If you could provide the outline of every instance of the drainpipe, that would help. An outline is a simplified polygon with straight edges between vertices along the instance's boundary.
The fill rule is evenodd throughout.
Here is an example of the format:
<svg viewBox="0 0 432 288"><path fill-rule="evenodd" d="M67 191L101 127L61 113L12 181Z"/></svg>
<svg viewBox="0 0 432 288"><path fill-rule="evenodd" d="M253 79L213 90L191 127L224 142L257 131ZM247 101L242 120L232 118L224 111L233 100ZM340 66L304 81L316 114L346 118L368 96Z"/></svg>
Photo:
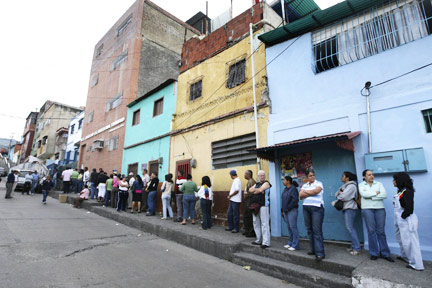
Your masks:
<svg viewBox="0 0 432 288"><path fill-rule="evenodd" d="M281 3L282 16L283 20L283 24L284 26L286 22L285 21L285 0L282 0L280 1Z"/></svg>
<svg viewBox="0 0 432 288"><path fill-rule="evenodd" d="M371 82L369 81L365 83L366 97L367 112L368 128L368 139L369 153L372 153L372 149L371 132L371 124L370 105L370 92Z"/></svg>
<svg viewBox="0 0 432 288"><path fill-rule="evenodd" d="M253 89L254 109L255 130L256 132L256 148L259 148L259 133L258 126L257 111L256 90L255 70L254 59L254 48L253 29L253 25L254 24L250 23L250 37L251 57L251 61L252 81ZM257 162L258 170L261 170L261 162L259 158L257 156Z"/></svg>

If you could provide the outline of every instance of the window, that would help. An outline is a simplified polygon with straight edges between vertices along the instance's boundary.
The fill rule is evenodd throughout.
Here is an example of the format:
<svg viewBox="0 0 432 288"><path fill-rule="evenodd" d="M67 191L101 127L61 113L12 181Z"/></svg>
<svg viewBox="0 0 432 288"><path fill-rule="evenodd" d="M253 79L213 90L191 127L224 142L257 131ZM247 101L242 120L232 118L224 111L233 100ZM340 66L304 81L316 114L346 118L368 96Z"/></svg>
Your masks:
<svg viewBox="0 0 432 288"><path fill-rule="evenodd" d="M70 162L69 161L71 157L71 151L67 151L66 156L66 160L65 158L66 162Z"/></svg>
<svg viewBox="0 0 432 288"><path fill-rule="evenodd" d="M227 88L233 88L245 82L245 68L246 60L244 59L242 60L237 62L229 66L229 74L228 79L226 84Z"/></svg>
<svg viewBox="0 0 432 288"><path fill-rule="evenodd" d="M117 57L116 58L113 62L111 67L111 71L115 70L118 67L124 62L126 61L128 53L127 54L127 50L123 52Z"/></svg>
<svg viewBox="0 0 432 288"><path fill-rule="evenodd" d="M40 148L41 146L42 141L40 139L37 143L37 148Z"/></svg>
<svg viewBox="0 0 432 288"><path fill-rule="evenodd" d="M78 160L79 152L77 148L75 151L74 149L74 156L73 161L77 161Z"/></svg>
<svg viewBox="0 0 432 288"><path fill-rule="evenodd" d="M115 136L111 138L106 141L106 143L105 143L108 148L108 152L109 151L117 150L118 148L118 142L119 136Z"/></svg>
<svg viewBox="0 0 432 288"><path fill-rule="evenodd" d="M108 112L113 109L119 106L122 102L123 91L121 93L117 95L117 96L110 100L106 103L106 108L105 112Z"/></svg>
<svg viewBox="0 0 432 288"><path fill-rule="evenodd" d="M118 29L117 30L117 35L115 36L119 36L122 32L126 30L127 26L132 22L132 15L129 15L127 19L126 19L120 24Z"/></svg>
<svg viewBox="0 0 432 288"><path fill-rule="evenodd" d="M190 85L190 100L192 101L202 96L202 79Z"/></svg>
<svg viewBox="0 0 432 288"><path fill-rule="evenodd" d="M132 126L136 125L140 123L140 109L137 110L133 112Z"/></svg>
<svg viewBox="0 0 432 288"><path fill-rule="evenodd" d="M101 44L97 49L96 53L96 57L100 56L102 54L103 50L103 44Z"/></svg>
<svg viewBox="0 0 432 288"><path fill-rule="evenodd" d="M82 127L82 125L83 119L80 119L78 123L78 129L79 131Z"/></svg>
<svg viewBox="0 0 432 288"><path fill-rule="evenodd" d="M323 28L312 33L312 41L314 60L314 69L316 74L330 69L357 61L362 59L402 45L431 34L432 30L432 9L430 0L415 0L411 2L401 1L392 2L389 4L381 4L374 7L367 11L357 15L347 18L340 22Z"/></svg>
<svg viewBox="0 0 432 288"><path fill-rule="evenodd" d="M44 136L42 140L42 145L46 145L47 143L48 136Z"/></svg>
<svg viewBox="0 0 432 288"><path fill-rule="evenodd" d="M159 99L154 102L153 117L155 117L163 113L163 98L162 98L160 99Z"/></svg>
<svg viewBox="0 0 432 288"><path fill-rule="evenodd" d="M91 84L91 87L93 87L97 85L98 84L99 74L95 74L97 75L93 76Z"/></svg>
<svg viewBox="0 0 432 288"><path fill-rule="evenodd" d="M87 116L87 123L91 123L93 121L94 111L90 112Z"/></svg>
<svg viewBox="0 0 432 288"><path fill-rule="evenodd" d="M70 134L74 134L75 126L75 124L73 124L72 126L71 124L71 129Z"/></svg>
<svg viewBox="0 0 432 288"><path fill-rule="evenodd" d="M424 110L422 111L423 117L425 124L426 129L426 133L432 133L432 109L427 109L429 110Z"/></svg>
<svg viewBox="0 0 432 288"><path fill-rule="evenodd" d="M59 153L55 153L55 160L59 160Z"/></svg>
<svg viewBox="0 0 432 288"><path fill-rule="evenodd" d="M255 133L251 133L242 136L224 140L215 142L212 143L212 163L213 169L218 169L256 164L256 154L248 152L247 149L252 149L256 147L256 138Z"/></svg>

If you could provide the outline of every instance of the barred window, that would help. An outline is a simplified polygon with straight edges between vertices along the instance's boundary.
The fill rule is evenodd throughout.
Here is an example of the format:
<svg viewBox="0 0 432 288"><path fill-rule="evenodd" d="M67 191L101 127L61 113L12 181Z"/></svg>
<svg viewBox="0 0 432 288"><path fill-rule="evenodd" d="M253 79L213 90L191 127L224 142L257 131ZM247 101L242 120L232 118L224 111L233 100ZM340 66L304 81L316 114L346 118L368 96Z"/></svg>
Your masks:
<svg viewBox="0 0 432 288"><path fill-rule="evenodd" d="M249 152L246 150L256 148L256 137L255 133L252 133L241 136L220 141L214 142L212 144L212 163L213 169L219 169L231 167L235 167L248 165L252 165L256 163L256 154Z"/></svg>
<svg viewBox="0 0 432 288"><path fill-rule="evenodd" d="M108 152L109 151L117 150L118 148L118 142L119 136L115 136L111 138L106 141L105 146L109 147L108 148Z"/></svg>
<svg viewBox="0 0 432 288"><path fill-rule="evenodd" d="M93 111L89 113L88 113L87 117L87 121L85 122L90 123L93 121L94 111Z"/></svg>
<svg viewBox="0 0 432 288"><path fill-rule="evenodd" d="M128 26L132 21L132 14L128 16L129 17L125 19L119 26L117 30L117 35L115 36L119 36L123 31L125 31Z"/></svg>
<svg viewBox="0 0 432 288"><path fill-rule="evenodd" d="M362 59L402 45L427 36L432 33L432 13L431 0L415 0L410 2L388 2L376 6L365 12L345 19L337 23L316 31L312 32L312 39L313 53L315 57L314 62L315 74Z"/></svg>
<svg viewBox="0 0 432 288"><path fill-rule="evenodd" d="M122 102L123 91L115 97L109 100L106 104L106 108L105 112L109 112L110 110L114 109L119 106Z"/></svg>
<svg viewBox="0 0 432 288"><path fill-rule="evenodd" d="M202 80L200 80L190 85L190 100L192 101L202 96Z"/></svg>
<svg viewBox="0 0 432 288"><path fill-rule="evenodd" d="M245 82L245 70L246 60L244 59L242 60L237 62L229 67L229 74L226 86L228 87L226 88L233 88Z"/></svg>
<svg viewBox="0 0 432 288"><path fill-rule="evenodd" d="M116 58L113 62L111 67L111 71L115 70L118 67L124 62L127 60L127 54L128 56L127 50L123 52L117 57Z"/></svg>
<svg viewBox="0 0 432 288"><path fill-rule="evenodd" d="M425 123L426 133L432 133L432 109L422 110L423 118Z"/></svg>

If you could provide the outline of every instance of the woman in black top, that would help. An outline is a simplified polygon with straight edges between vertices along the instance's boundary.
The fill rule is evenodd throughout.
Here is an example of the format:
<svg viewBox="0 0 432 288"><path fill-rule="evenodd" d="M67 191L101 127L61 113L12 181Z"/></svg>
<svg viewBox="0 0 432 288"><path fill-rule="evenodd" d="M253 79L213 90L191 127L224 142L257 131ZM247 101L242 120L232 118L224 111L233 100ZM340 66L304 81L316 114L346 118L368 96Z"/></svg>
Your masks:
<svg viewBox="0 0 432 288"><path fill-rule="evenodd" d="M156 212L156 196L158 187L159 179L158 180L157 175L154 171L152 174L151 172L151 181L149 184L147 189L148 193L148 214L147 212L146 216L154 216Z"/></svg>
<svg viewBox="0 0 432 288"><path fill-rule="evenodd" d="M400 246L401 256L397 257L399 259L409 263L406 267L412 269L420 271L424 269L418 235L417 231L418 223L418 219L414 211L414 192L413 181L406 172L393 174L393 184L398 189L393 199L394 212L396 231L396 237Z"/></svg>
<svg viewBox="0 0 432 288"><path fill-rule="evenodd" d="M283 179L283 183L285 187L282 193L282 206L281 210L283 219L284 219L288 226L289 238L288 244L284 246L286 248L290 251L292 251L300 249L299 244L299 233L297 227L298 207L299 197L299 193L297 189L298 185L290 176L285 176Z"/></svg>

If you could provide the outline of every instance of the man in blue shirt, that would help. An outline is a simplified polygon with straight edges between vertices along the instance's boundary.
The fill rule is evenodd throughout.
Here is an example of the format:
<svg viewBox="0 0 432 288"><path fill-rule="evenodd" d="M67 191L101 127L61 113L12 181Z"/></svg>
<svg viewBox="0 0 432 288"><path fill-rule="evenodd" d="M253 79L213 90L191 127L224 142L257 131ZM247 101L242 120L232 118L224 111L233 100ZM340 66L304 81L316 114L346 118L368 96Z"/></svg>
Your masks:
<svg viewBox="0 0 432 288"><path fill-rule="evenodd" d="M35 170L33 175L32 176L32 184L31 195L35 194L35 191L37 187L40 177L40 176L36 170Z"/></svg>

